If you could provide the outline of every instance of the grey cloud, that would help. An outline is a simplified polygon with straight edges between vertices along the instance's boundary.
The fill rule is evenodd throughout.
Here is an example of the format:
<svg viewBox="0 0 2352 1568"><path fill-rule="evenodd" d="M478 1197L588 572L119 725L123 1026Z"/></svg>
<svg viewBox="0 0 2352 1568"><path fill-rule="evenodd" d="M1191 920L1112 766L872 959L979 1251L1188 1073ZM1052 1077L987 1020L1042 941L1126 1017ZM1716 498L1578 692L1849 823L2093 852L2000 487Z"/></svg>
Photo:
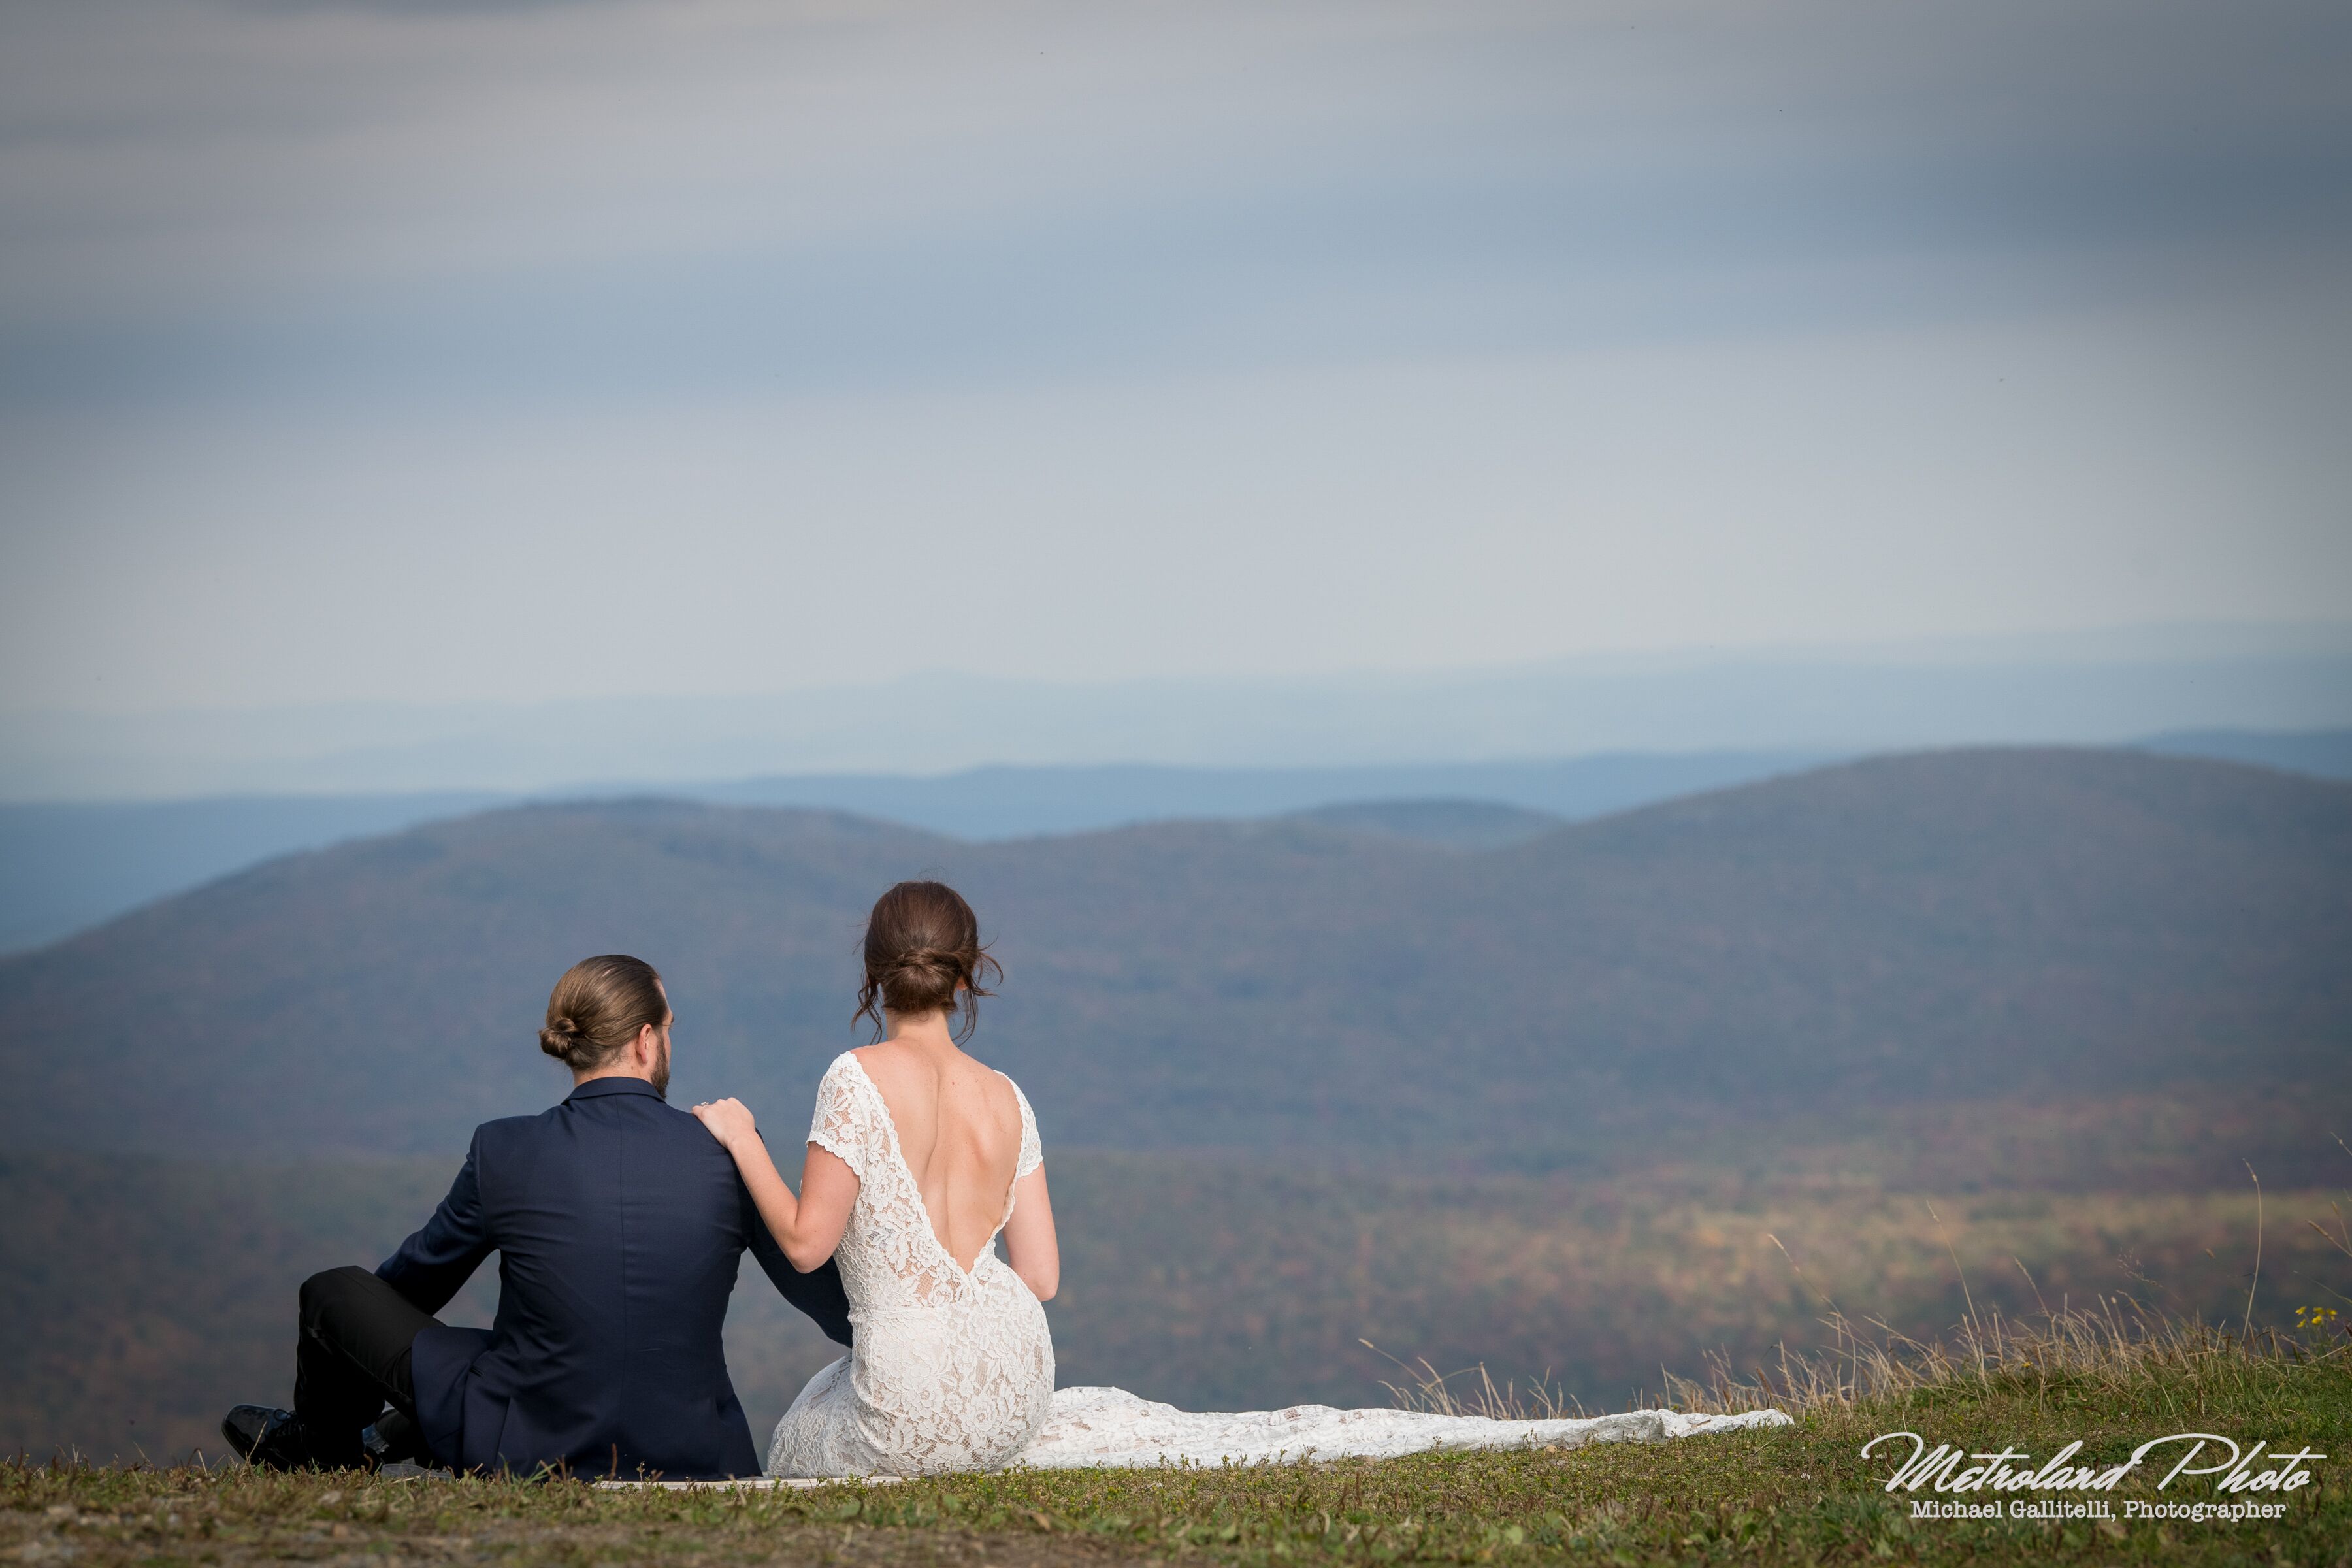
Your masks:
<svg viewBox="0 0 2352 1568"><path fill-rule="evenodd" d="M879 102L843 98L838 119L761 101L735 67L681 45L628 127L598 122L593 95L558 96L551 127L499 110L497 76L467 54L470 7L409 8L399 46L259 31L218 66L217 103L182 82L165 111L98 81L71 100L85 138L119 121L124 147L71 161L105 177L0 204L0 227L24 264L17 289L0 291L0 395L16 398L334 392L395 395L778 381L808 386L1466 353L2038 309L2226 279L2273 254L2342 253L2352 232L2352 26L2339 8L2288 4L2228 13L2106 7L1790 8L1768 21L1730 6L1590 12L1572 22L1507 10L1252 14L1202 8L1178 31L1202 58L1164 68L1134 59L1172 25L1150 10L1124 34L1079 36L1076 12L1008 11L1001 58L961 68L923 55ZM1063 31L1134 78L1137 103L1106 105L1076 77L1059 81L1096 151L979 79L1012 58L1013 36L1052 47ZM491 9L499 49L562 46L579 72L606 72L646 13L622 0ZM826 71L788 59L793 27L740 24L777 56L778 94L818 98L892 48L887 32L804 13L807 36L839 56ZM142 228L142 144L221 181L232 216L216 220L157 193ZM0 159L30 168L62 132L29 110L0 120ZM597 173L635 133L676 156ZM249 79L274 47L319 79ZM717 83L709 123L680 127L703 71ZM278 179L241 180L229 167L244 148ZM892 119L942 96L928 131ZM895 19L945 28L944 13L915 9ZM201 156L209 113L221 157Z"/></svg>
<svg viewBox="0 0 2352 1568"><path fill-rule="evenodd" d="M338 10L366 11L396 17L432 18L586 8L590 6L629 4L632 0L218 0L225 8L238 11L280 15Z"/></svg>
<svg viewBox="0 0 2352 1568"><path fill-rule="evenodd" d="M1727 191L1706 183L1613 188L1564 182L1470 195L1441 186L1284 189L1182 207L1133 201L1045 220L945 227L917 244L759 247L661 258L570 257L496 272L172 320L51 329L16 324L0 339L0 395L15 398L348 393L449 395L754 384L794 388L1148 373L1479 353L1532 353L1639 341L1971 319L2060 307L2158 300L2190 275L2239 267L2258 240L2344 249L2344 213L2223 170L2205 207L2113 196L2132 171L2043 169L1957 212L1954 179L1929 200L1892 178L1758 182ZM1987 216L2032 204L2048 214L2030 229ZM2216 237L2210 214L2226 203L2237 220Z"/></svg>
<svg viewBox="0 0 2352 1568"><path fill-rule="evenodd" d="M940 656L865 644L865 542L970 553L968 668L1100 675L1517 660L1581 648L2344 612L2348 573L2340 418L2352 357L2352 12L2336 0L1927 0L1238 2L611 0L473 7L80 0L0 7L0 530L7 703L110 706L421 695L755 689ZM645 646L555 648L513 605L604 591L588 538L630 551L654 519L667 539L644 563L674 624Z"/></svg>

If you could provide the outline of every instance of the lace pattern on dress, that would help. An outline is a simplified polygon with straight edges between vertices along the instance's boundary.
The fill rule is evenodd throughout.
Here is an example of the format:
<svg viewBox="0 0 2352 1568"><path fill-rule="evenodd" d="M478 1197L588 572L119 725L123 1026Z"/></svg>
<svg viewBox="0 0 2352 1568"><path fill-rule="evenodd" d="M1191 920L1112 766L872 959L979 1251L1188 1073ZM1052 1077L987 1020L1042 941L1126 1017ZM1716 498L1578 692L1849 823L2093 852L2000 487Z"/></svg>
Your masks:
<svg viewBox="0 0 2352 1568"><path fill-rule="evenodd" d="M1581 1447L1589 1443L1661 1440L1792 1424L1786 1413L1768 1409L1727 1415L1700 1415L1659 1409L1581 1418L1514 1421L1409 1412L1391 1408L1345 1409L1307 1405L1271 1411L1194 1413L1142 1399L1122 1389L1076 1386L1055 1393L1047 1426L1019 1462L1038 1468L1281 1463L1348 1458L1389 1458L1425 1452Z"/></svg>
<svg viewBox="0 0 2352 1568"><path fill-rule="evenodd" d="M1018 1103L1022 1125L1022 1140L1013 1180L1016 1184L1042 1164L1042 1147L1033 1110L1019 1086L1007 1076L1006 1082L1013 1089ZM1008 1218L1013 1207L1013 1200L1009 1195L1005 1213Z"/></svg>
<svg viewBox="0 0 2352 1568"><path fill-rule="evenodd" d="M996 1252L993 1234L967 1272L934 1233L886 1103L853 1052L834 1061L820 1086L808 1141L839 1156L859 1177L861 1186L835 1258L850 1303L855 1345L851 1354L814 1379L779 1426L768 1457L770 1473L787 1475L920 1474L1001 1466L1028 1444L1044 1424L1053 1394L1054 1362L1043 1308ZM1023 1122L1020 1175L1043 1160L1032 1110L1015 1085ZM1013 1209L1009 1191L1003 1216Z"/></svg>

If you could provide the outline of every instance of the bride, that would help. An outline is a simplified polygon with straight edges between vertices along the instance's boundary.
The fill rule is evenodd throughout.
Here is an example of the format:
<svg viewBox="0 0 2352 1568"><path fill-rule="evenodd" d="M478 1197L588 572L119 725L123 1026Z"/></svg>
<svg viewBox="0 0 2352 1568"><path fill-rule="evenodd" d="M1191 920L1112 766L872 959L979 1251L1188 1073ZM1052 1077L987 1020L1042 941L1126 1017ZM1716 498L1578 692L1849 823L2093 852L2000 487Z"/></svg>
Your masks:
<svg viewBox="0 0 2352 1568"><path fill-rule="evenodd" d="M811 1380L776 1428L765 1467L774 1476L912 1475L999 1468L1020 1454L1043 1429L1054 1397L1054 1358L1043 1306L1058 1286L1059 1253L1034 1114L1017 1085L961 1050L950 1017L961 1011L968 1036L983 972L996 967L980 943L976 916L960 894L935 880L897 884L875 904L866 931L858 1017L876 1017L881 1040L835 1058L820 1084L798 1199L777 1173L747 1108L730 1099L694 1109L735 1161L772 1234L794 1267L806 1272L835 1256L849 1300L854 1348ZM994 1250L1001 1232L1009 1258Z"/></svg>
<svg viewBox="0 0 2352 1568"><path fill-rule="evenodd" d="M813 1377L775 1429L765 1468L773 1477L910 1476L1023 1465L1057 1467L1396 1455L1437 1448L1488 1448L1658 1438L1788 1422L1778 1411L1708 1417L1658 1410L1572 1420L1513 1421L1310 1405L1267 1412L1190 1414L1111 1388L1054 1389L1055 1363L1043 1306L1058 1289L1058 1247L1034 1116L1017 1085L961 1050L955 1016L968 1037L983 973L997 967L981 945L976 917L961 896L937 881L906 881L884 893L868 919L858 1017L875 1017L881 1039L835 1058L820 1084L798 1197L779 1174L747 1107L729 1099L693 1109L734 1160L776 1242L803 1272L835 1257L849 1300L853 1349Z"/></svg>

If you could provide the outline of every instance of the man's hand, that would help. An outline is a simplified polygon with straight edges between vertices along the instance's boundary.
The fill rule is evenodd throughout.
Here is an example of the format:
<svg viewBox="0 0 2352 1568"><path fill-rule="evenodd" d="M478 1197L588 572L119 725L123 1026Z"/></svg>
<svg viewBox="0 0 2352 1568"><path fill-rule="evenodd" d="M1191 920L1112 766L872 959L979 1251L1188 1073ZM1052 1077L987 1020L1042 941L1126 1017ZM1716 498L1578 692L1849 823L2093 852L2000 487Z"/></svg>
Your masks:
<svg viewBox="0 0 2352 1568"><path fill-rule="evenodd" d="M692 1107L692 1112L720 1144L731 1153L745 1143L756 1143L758 1137L755 1120L751 1111L738 1100L730 1098L710 1102L699 1103Z"/></svg>

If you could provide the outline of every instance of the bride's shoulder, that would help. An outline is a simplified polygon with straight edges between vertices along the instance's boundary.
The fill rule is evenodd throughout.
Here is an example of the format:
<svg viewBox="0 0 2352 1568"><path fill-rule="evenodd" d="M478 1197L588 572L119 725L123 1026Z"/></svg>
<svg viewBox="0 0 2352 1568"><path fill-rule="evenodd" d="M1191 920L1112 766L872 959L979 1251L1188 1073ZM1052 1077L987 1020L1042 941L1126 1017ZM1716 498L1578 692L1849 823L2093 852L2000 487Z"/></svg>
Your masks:
<svg viewBox="0 0 2352 1568"><path fill-rule="evenodd" d="M976 1084L981 1093L992 1100L1005 1102L1021 1095L1018 1087L1009 1075L971 1053L963 1052L963 1061L969 1068L977 1069L977 1078L966 1077L963 1081Z"/></svg>
<svg viewBox="0 0 2352 1568"><path fill-rule="evenodd" d="M836 1058L830 1071L856 1076L877 1087L904 1076L903 1047L888 1040L846 1050Z"/></svg>
<svg viewBox="0 0 2352 1568"><path fill-rule="evenodd" d="M907 1048L887 1040L842 1052L827 1073L838 1092L877 1099L887 1108L926 1102L929 1092L926 1087L928 1077L919 1061L909 1061Z"/></svg>
<svg viewBox="0 0 2352 1568"><path fill-rule="evenodd" d="M978 1069L976 1077L963 1077L962 1081L971 1086L964 1093L976 1089L987 1114L997 1119L1025 1119L1028 1113L1026 1097L1011 1076L967 1052L963 1058L971 1068Z"/></svg>
<svg viewBox="0 0 2352 1568"><path fill-rule="evenodd" d="M1034 1115L1027 1098L1016 1080L1000 1069L990 1068L1001 1103L1008 1102L1024 1123L1034 1125Z"/></svg>
<svg viewBox="0 0 2352 1568"><path fill-rule="evenodd" d="M1015 1178L1024 1177L1043 1161L1042 1142L1034 1113L1026 1096L1013 1079L999 1070L995 1074L1003 1092L1009 1097L1013 1116L1014 1135L1018 1141L1015 1160Z"/></svg>

